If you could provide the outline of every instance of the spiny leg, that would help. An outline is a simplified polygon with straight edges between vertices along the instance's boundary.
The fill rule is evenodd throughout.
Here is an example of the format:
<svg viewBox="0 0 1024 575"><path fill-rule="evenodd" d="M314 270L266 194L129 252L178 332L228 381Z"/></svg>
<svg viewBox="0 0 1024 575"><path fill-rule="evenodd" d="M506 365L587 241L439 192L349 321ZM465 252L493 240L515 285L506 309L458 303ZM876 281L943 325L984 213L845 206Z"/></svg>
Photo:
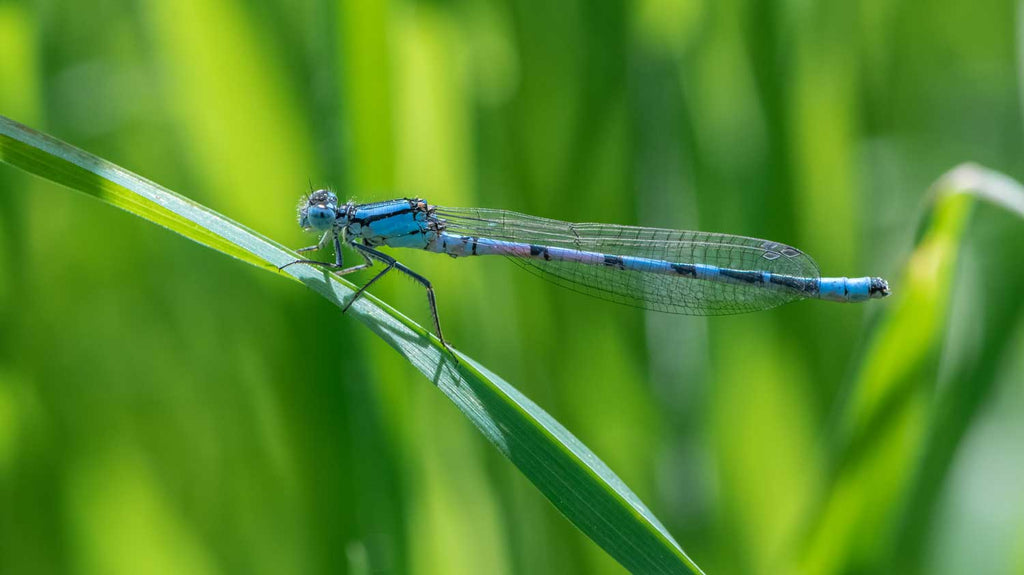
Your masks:
<svg viewBox="0 0 1024 575"><path fill-rule="evenodd" d="M418 282L425 288L434 325L438 338L443 346L451 352L454 353L448 345L443 335L439 321L439 316L437 311L435 293L429 280L400 263L396 262L395 268L404 273Z"/></svg>
<svg viewBox="0 0 1024 575"><path fill-rule="evenodd" d="M440 342L457 360L457 356L444 338L440 325L436 304L435 294L431 282L421 275L395 260L395 258L366 246L358 244L350 244L356 249L362 253L381 260L388 266L358 290L355 295L345 307L346 310L357 298L361 296L368 287L391 269L397 269L421 284L426 290L436 334Z"/></svg>
<svg viewBox="0 0 1024 575"><path fill-rule="evenodd" d="M357 290L345 306L341 309L344 314L366 291L369 287L389 271L395 267L396 262L391 262L386 264L386 267L377 274Z"/></svg>
<svg viewBox="0 0 1024 575"><path fill-rule="evenodd" d="M327 242L328 236L332 237L335 249L336 259L335 263L323 262L315 260L296 260L279 267L279 271L294 264L305 264L332 269L333 273L340 276L371 267L375 258L379 260L387 266L377 274L355 292L353 296L341 309L344 314L366 291L373 284L388 272L396 268L422 285L427 291L428 301L436 334L441 343L453 356L458 361L457 357L444 338L440 325L436 304L436 300L432 284L424 277L398 262L391 256L364 245L353 243L348 244L364 257L365 263L360 265L344 268L340 239L337 233L333 231L328 231L317 245L296 250L302 252L322 248Z"/></svg>
<svg viewBox="0 0 1024 575"><path fill-rule="evenodd" d="M338 265L334 263L324 262L313 260L296 260L281 267L280 269L295 264L306 264L330 269L334 275L343 276L358 271L369 268L373 266L373 262L368 260L366 263L342 269L337 269Z"/></svg>
<svg viewBox="0 0 1024 575"><path fill-rule="evenodd" d="M324 233L319 242L315 245L297 249L296 252L301 253L316 250L322 249L328 242L328 238L332 236L332 235L332 230ZM337 240L337 236L336 232L333 236Z"/></svg>
<svg viewBox="0 0 1024 575"><path fill-rule="evenodd" d="M328 267L342 267L342 254L340 249L340 244L337 232L334 230L328 230L322 237L319 242L315 245L297 249L296 253L302 253L310 251L322 249L328 242L328 238L333 238L335 246L336 258L335 264L328 264L324 262L318 262L314 260L295 260L278 267L279 272L280 271L292 265L303 263L308 264L315 264L325 265Z"/></svg>
<svg viewBox="0 0 1024 575"><path fill-rule="evenodd" d="M373 266L373 260L364 253L359 252L364 259L366 263L346 268L344 268L343 261L343 254L339 237L335 231L328 231L317 245L306 247L295 251L300 252L304 252L322 248L327 242L327 237L333 237L335 253L335 263L323 262L315 260L296 260L279 267L279 271L289 266L296 264L308 264L323 267L334 270L339 270L332 272L340 276L369 268Z"/></svg>

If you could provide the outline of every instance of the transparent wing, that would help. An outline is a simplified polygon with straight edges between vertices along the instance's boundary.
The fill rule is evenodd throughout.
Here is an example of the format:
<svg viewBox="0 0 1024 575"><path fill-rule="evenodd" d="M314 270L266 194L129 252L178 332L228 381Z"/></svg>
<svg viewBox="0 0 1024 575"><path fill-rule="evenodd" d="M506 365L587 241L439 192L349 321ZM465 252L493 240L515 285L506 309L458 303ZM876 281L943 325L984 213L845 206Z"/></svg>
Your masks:
<svg viewBox="0 0 1024 575"><path fill-rule="evenodd" d="M809 256L790 246L760 239L724 234L591 223L569 223L497 209L436 207L435 215L443 221L448 233L622 256L631 256L682 264L702 264L735 270L767 272L800 278L819 278L819 268ZM549 261L516 257L509 258L528 270L554 282L579 292L626 305L665 312L689 315L723 315L763 310L806 297L799 292L776 285L727 283L667 274L649 273L567 261Z"/></svg>

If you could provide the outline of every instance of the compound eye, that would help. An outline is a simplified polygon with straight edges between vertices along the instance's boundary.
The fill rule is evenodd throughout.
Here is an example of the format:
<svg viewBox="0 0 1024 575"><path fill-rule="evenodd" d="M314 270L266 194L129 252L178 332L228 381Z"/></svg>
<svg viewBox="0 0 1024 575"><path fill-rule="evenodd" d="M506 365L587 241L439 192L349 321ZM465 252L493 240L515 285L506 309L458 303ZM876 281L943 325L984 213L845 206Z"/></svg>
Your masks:
<svg viewBox="0 0 1024 575"><path fill-rule="evenodd" d="M336 220L336 214L335 210L332 206L316 205L312 205L304 209L300 215L300 223L302 227L319 231L325 231L330 229L334 224Z"/></svg>
<svg viewBox="0 0 1024 575"><path fill-rule="evenodd" d="M333 221L334 217L334 211L331 207L323 206L322 205L311 208L309 215L311 220L320 220Z"/></svg>

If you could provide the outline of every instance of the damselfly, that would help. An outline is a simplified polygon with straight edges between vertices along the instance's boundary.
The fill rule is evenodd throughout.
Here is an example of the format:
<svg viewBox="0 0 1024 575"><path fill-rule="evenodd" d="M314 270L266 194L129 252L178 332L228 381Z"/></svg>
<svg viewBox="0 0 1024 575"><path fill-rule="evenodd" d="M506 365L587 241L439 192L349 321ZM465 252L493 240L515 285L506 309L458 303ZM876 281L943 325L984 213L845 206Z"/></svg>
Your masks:
<svg viewBox="0 0 1024 575"><path fill-rule="evenodd" d="M296 260L282 267L302 263L328 268L341 275L372 267L377 260L385 267L362 286L346 304L345 310L386 273L394 268L425 286L437 336L445 346L431 282L377 248L384 247L415 248L456 257L502 255L556 283L593 296L636 307L686 315L723 315L763 310L804 298L843 302L860 302L889 296L888 282L878 277L821 277L816 263L802 251L777 242L726 234L593 223L569 223L497 209L439 207L416 198L361 204L351 201L339 206L336 195L328 190L318 190L300 200L299 223L303 228L323 234L318 244L297 250L303 252L319 249L333 242L335 261ZM345 268L342 253L343 242L363 257L363 263Z"/></svg>

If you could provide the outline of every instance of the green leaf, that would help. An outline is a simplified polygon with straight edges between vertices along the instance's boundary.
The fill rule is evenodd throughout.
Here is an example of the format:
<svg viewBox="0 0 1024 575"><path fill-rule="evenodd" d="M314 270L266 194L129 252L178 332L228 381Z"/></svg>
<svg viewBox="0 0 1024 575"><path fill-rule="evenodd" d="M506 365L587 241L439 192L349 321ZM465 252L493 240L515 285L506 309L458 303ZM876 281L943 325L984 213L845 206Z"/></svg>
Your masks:
<svg viewBox="0 0 1024 575"><path fill-rule="evenodd" d="M434 383L510 461L518 467L568 519L624 566L635 573L702 573L633 492L602 462L559 423L506 382L461 353L457 363L426 330L376 298L368 295L355 303L347 314L361 321ZM33 174L103 200L222 253L301 283L340 307L354 294L353 285L338 277L309 266L295 265L279 273L277 267L298 258L294 252L192 201L113 164L0 115L0 159Z"/></svg>

